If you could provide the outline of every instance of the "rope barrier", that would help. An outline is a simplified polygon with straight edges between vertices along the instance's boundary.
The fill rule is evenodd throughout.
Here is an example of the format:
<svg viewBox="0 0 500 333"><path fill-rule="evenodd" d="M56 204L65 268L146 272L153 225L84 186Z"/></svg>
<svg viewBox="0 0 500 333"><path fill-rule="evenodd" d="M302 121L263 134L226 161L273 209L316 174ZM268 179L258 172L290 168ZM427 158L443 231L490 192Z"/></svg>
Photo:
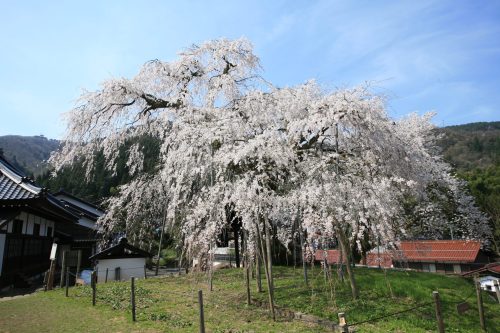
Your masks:
<svg viewBox="0 0 500 333"><path fill-rule="evenodd" d="M368 319L366 320L357 322L353 324L348 324L349 327L358 325L370 322L374 322L379 320L382 319L400 314L404 313L429 305L434 304L434 302L429 302L425 303L422 303L418 305L411 308L400 311L382 316Z"/></svg>

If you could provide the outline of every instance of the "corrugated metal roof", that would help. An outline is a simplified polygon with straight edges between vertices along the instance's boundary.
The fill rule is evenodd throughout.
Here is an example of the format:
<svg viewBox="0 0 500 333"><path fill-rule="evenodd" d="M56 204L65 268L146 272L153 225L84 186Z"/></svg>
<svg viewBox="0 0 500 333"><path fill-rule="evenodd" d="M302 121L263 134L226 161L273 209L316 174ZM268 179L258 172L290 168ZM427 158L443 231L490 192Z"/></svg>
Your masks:
<svg viewBox="0 0 500 333"><path fill-rule="evenodd" d="M478 241L456 240L428 240L426 241L403 241L400 245L400 249L403 253L407 261L431 262L435 261L448 262L474 262L481 248L481 243Z"/></svg>
<svg viewBox="0 0 500 333"><path fill-rule="evenodd" d="M32 183L32 181L25 177L19 174L10 164L0 157L0 200L10 200L29 199L38 197L42 189Z"/></svg>

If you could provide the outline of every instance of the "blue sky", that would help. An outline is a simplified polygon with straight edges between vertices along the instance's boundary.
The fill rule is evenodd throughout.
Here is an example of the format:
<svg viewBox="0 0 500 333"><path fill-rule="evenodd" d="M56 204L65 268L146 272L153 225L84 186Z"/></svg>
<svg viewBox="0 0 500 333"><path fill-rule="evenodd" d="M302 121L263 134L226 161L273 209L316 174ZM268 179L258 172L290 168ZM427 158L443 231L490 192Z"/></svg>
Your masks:
<svg viewBox="0 0 500 333"><path fill-rule="evenodd" d="M396 117L412 112L437 111L435 122L439 126L481 121L500 121L500 1L215 1L0 1L0 134L44 135L50 138L61 138L65 127L60 114L70 109L83 89L94 90L108 77L132 77L148 59L172 60L180 50L194 43L221 37L236 38L244 36L251 40L264 68L263 77L279 86L292 86L313 78L328 87L345 87L369 82L375 91L389 96L389 113Z"/></svg>

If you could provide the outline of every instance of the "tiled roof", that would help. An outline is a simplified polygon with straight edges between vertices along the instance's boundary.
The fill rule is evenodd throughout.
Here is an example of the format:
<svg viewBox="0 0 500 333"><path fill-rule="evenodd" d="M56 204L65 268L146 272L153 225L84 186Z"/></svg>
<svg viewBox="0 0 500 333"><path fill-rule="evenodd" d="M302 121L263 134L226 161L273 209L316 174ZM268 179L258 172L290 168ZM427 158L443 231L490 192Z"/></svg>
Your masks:
<svg viewBox="0 0 500 333"><path fill-rule="evenodd" d="M500 275L500 262L494 262L496 263L491 263L486 265L481 268L471 271L461 274L464 276L472 276L477 274L486 273L492 273Z"/></svg>
<svg viewBox="0 0 500 333"><path fill-rule="evenodd" d="M0 200L10 200L29 199L38 197L43 190L39 187L33 184L32 181L22 175L6 161L0 157Z"/></svg>
<svg viewBox="0 0 500 333"><path fill-rule="evenodd" d="M427 240L425 241L404 241L400 243L400 248L406 260L410 261L427 262L439 261L444 262L474 262L480 250L481 246L480 242L476 241L454 240Z"/></svg>
<svg viewBox="0 0 500 333"><path fill-rule="evenodd" d="M315 260L318 261L323 261L324 259L325 253L326 251L326 257L328 265L329 264L336 264L340 262L340 251L336 250L316 250L315 255ZM346 263L346 258L343 258L342 262Z"/></svg>
<svg viewBox="0 0 500 333"><path fill-rule="evenodd" d="M109 259L133 257L152 257L152 255L148 252L133 246L129 244L126 238L121 238L118 244L110 247L88 258L92 260L103 259Z"/></svg>

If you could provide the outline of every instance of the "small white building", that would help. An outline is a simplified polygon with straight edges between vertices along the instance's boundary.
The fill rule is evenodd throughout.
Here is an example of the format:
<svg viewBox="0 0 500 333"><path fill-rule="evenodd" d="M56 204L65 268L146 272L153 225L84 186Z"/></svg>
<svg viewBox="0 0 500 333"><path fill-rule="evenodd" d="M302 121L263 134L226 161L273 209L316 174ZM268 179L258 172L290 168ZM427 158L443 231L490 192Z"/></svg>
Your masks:
<svg viewBox="0 0 500 333"><path fill-rule="evenodd" d="M480 283L481 289L492 292L494 292L496 291L495 286L495 281L498 283L500 283L500 279L496 277L492 276L483 276L478 279Z"/></svg>
<svg viewBox="0 0 500 333"><path fill-rule="evenodd" d="M143 250L129 244L126 238L121 238L118 244L108 248L90 257L90 259L94 262L97 273L97 282L114 281L121 281L130 280L131 277L140 278L144 278L146 273L146 259L152 256L151 254Z"/></svg>

